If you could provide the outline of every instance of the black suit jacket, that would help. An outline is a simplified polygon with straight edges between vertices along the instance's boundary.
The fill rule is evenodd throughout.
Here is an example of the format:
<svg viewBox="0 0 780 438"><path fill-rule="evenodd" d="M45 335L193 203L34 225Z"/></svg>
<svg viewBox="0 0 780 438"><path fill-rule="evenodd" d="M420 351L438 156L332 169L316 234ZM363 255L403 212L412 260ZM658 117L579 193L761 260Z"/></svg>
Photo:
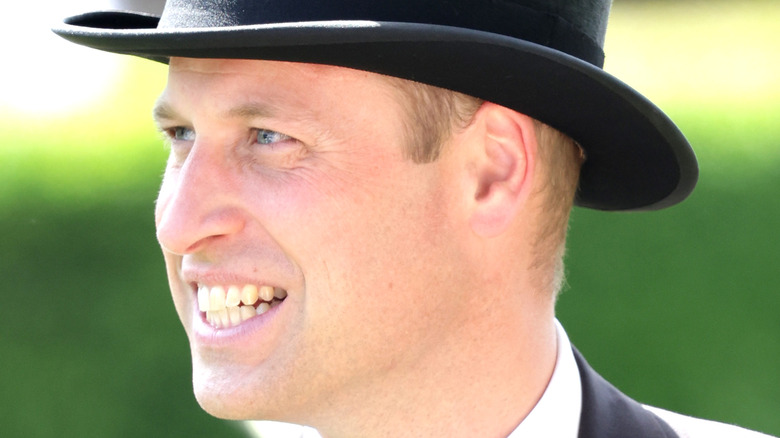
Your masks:
<svg viewBox="0 0 780 438"><path fill-rule="evenodd" d="M582 410L580 419L579 438L679 438L667 423L654 414L643 408L640 404L623 394L594 371L588 364L579 352L575 348L574 353L579 370L582 384Z"/></svg>

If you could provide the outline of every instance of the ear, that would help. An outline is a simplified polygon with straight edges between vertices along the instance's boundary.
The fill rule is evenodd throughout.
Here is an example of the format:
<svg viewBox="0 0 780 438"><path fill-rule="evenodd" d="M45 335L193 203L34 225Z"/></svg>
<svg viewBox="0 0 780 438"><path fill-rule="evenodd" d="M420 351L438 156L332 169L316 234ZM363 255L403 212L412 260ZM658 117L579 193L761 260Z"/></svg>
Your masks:
<svg viewBox="0 0 780 438"><path fill-rule="evenodd" d="M471 228L479 235L486 237L494 237L504 232L530 196L538 148L534 123L530 117L504 107L486 102L475 115L475 122L479 128L474 151L471 178L474 189L470 221Z"/></svg>

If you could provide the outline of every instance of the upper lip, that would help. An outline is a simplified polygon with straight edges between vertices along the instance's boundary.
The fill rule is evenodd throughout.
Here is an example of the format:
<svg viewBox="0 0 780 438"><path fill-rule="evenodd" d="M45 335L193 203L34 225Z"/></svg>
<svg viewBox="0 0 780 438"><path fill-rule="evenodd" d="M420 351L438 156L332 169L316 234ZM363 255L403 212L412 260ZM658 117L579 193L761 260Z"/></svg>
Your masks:
<svg viewBox="0 0 780 438"><path fill-rule="evenodd" d="M200 285L212 286L219 285L231 285L242 286L248 284L253 284L259 286L265 286L282 287L282 286L268 279L264 279L260 277L250 278L230 271L218 270L212 270L204 271L187 269L187 270L182 269L181 278L187 283L195 286Z"/></svg>

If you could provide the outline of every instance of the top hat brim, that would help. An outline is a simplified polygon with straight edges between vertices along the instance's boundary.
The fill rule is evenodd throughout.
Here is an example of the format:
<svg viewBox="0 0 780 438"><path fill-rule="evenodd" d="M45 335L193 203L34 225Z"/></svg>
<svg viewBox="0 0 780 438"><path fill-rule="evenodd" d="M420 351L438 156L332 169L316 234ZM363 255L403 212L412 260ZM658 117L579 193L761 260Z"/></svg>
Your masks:
<svg viewBox="0 0 780 438"><path fill-rule="evenodd" d="M144 14L114 11L89 13L69 18L53 31L74 43L110 52L134 55L162 62L173 57L260 59L335 65L403 78L457 91L508 107L544 122L567 134L580 144L586 155L576 200L576 205L603 210L656 210L676 204L686 198L694 188L698 177L698 166L693 152L684 136L662 111L633 89L596 66L556 50L522 40L493 33L447 26L409 23L362 21L320 21L209 28L157 29L159 17Z"/></svg>

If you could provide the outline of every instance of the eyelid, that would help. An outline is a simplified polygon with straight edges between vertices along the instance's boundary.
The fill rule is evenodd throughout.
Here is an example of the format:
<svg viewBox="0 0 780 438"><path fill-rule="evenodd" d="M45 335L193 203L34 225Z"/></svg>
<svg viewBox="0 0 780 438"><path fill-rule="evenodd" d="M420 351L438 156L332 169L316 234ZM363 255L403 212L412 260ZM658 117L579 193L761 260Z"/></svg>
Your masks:
<svg viewBox="0 0 780 438"><path fill-rule="evenodd" d="M177 125L179 126L171 126L167 127L163 126L159 126L158 128L163 135L170 141L194 141L195 131L192 127ZM180 138L180 131L185 131L189 133L193 138L186 139Z"/></svg>

